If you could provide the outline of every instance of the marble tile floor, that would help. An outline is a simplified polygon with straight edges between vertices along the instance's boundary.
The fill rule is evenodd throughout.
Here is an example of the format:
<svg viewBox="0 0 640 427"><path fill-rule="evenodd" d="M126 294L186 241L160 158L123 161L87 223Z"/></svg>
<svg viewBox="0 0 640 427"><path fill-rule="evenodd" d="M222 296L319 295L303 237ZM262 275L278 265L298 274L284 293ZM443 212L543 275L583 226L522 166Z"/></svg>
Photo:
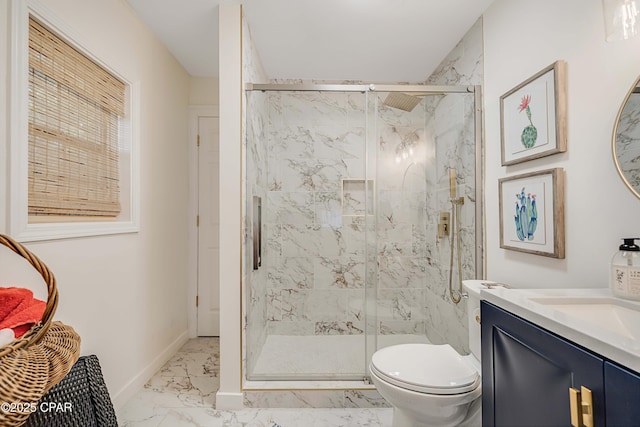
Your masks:
<svg viewBox="0 0 640 427"><path fill-rule="evenodd" d="M187 427L195 426L212 427L355 427L363 426L374 427L389 427L392 421L392 408L295 408L289 409L271 408L257 408L228 411L215 410L215 395L219 385L219 342L217 338L197 338L188 341L142 389L118 413L118 422L121 427Z"/></svg>

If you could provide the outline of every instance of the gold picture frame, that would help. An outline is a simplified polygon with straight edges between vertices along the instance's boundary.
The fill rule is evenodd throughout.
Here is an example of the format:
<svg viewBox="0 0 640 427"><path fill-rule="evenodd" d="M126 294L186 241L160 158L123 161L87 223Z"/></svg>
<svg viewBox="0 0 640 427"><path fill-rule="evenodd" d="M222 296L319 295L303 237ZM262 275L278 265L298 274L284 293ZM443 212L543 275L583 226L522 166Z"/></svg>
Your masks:
<svg viewBox="0 0 640 427"><path fill-rule="evenodd" d="M567 119L566 96L566 63L560 59L529 78L500 97L501 143L501 156L502 166L512 165L566 151L567 141L566 123Z"/></svg>
<svg viewBox="0 0 640 427"><path fill-rule="evenodd" d="M500 232L500 248L555 258L565 259L564 194L564 170L560 167L499 179L499 210Z"/></svg>

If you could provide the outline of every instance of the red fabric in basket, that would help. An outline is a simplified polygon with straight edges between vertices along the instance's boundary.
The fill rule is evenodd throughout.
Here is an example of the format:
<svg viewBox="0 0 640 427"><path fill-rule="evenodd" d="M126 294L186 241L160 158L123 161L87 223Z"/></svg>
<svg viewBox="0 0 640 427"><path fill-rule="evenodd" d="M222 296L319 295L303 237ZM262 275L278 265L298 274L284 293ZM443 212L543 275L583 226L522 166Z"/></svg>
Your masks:
<svg viewBox="0 0 640 427"><path fill-rule="evenodd" d="M30 329L33 325L41 320L46 306L45 302L34 298L31 290L23 288L18 288L14 287L4 288L0 287L0 329L10 328L14 330L15 338L19 338Z"/></svg>

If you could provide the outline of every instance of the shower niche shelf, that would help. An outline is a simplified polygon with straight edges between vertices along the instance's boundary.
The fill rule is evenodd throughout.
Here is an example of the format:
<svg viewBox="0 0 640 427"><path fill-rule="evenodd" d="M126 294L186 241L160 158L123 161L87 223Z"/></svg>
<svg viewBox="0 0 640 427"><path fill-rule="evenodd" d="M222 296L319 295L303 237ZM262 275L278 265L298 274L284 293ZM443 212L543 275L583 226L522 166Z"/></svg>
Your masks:
<svg viewBox="0 0 640 427"><path fill-rule="evenodd" d="M341 211L343 216L357 216L374 215L373 205L374 185L374 180L356 179L343 179L341 187Z"/></svg>

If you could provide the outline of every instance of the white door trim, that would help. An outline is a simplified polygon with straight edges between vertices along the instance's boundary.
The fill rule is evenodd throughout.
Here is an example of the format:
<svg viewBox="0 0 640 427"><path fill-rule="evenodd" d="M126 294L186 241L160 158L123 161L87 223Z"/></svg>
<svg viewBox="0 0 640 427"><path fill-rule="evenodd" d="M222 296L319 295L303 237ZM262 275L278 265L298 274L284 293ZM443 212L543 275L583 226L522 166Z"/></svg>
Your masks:
<svg viewBox="0 0 640 427"><path fill-rule="evenodd" d="M214 105L208 106L189 106L189 134L188 145L189 167L189 207L188 240L189 244L188 253L188 290L187 294L188 320L188 329L189 337L194 339L197 335L197 311L196 306L198 267L197 261L198 255L198 229L196 225L196 218L198 206L198 153L197 146L198 124L198 117L206 116L213 117L219 117L219 107Z"/></svg>

